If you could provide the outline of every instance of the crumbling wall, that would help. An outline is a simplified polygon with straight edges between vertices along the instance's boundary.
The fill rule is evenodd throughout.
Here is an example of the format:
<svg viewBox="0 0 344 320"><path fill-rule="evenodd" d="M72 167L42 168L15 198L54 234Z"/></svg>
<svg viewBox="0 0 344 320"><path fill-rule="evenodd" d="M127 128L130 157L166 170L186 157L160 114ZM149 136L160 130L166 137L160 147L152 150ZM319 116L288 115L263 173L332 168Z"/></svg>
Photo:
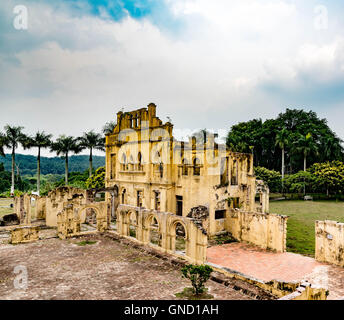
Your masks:
<svg viewBox="0 0 344 320"><path fill-rule="evenodd" d="M327 262L344 267L344 223L341 223L329 220L323 221L315 221L315 233L316 237L315 244L315 256L316 260L323 262Z"/></svg>
<svg viewBox="0 0 344 320"><path fill-rule="evenodd" d="M128 205L119 205L117 212L117 232L122 236L129 237L130 233L130 217L133 213L136 217L136 240L140 243L147 245L149 244L150 223L154 217L159 225L158 231L159 229L160 246L155 246L156 249L172 254L175 254L176 229L178 224L181 224L185 230L185 254L184 258L191 263L202 264L206 261L207 237L207 232L199 224L197 219L178 216L174 214L141 208ZM204 210L193 210L198 212L200 218L204 216Z"/></svg>
<svg viewBox="0 0 344 320"><path fill-rule="evenodd" d="M74 204L68 204L62 211L57 214L57 233L59 238L63 239L77 235L80 233L80 219L77 210L74 210L73 205Z"/></svg>
<svg viewBox="0 0 344 320"><path fill-rule="evenodd" d="M235 209L230 211L226 219L226 229L231 233L233 237L239 241L245 241L253 244L265 249L270 249L279 252L286 252L287 216L272 214L253 212L245 212Z"/></svg>
<svg viewBox="0 0 344 320"><path fill-rule="evenodd" d="M20 223L21 224L26 225L31 223L31 196L27 194L25 194L18 197L15 197L14 202L14 209L15 213L17 216Z"/></svg>
<svg viewBox="0 0 344 320"><path fill-rule="evenodd" d="M280 300L327 300L328 292L326 289L318 287L312 287L311 283L306 282L302 282L299 287L296 288L296 291L279 299Z"/></svg>
<svg viewBox="0 0 344 320"><path fill-rule="evenodd" d="M70 187L61 187L51 191L46 198L45 205L45 209L46 225L52 227L57 227L57 214L63 210L69 200L72 200L74 204L79 205L86 204L87 202L86 190Z"/></svg>
<svg viewBox="0 0 344 320"><path fill-rule="evenodd" d="M24 226L13 229L11 232L11 238L10 242L13 244L24 243L26 243L39 240L39 228L38 226L32 227L34 226Z"/></svg>
<svg viewBox="0 0 344 320"><path fill-rule="evenodd" d="M87 205L76 203L71 199L57 215L57 232L58 236L62 239L75 236L81 233L81 229L82 217L82 213L92 208L96 212L97 232L104 232L108 230L110 221L108 218L108 202L99 202Z"/></svg>

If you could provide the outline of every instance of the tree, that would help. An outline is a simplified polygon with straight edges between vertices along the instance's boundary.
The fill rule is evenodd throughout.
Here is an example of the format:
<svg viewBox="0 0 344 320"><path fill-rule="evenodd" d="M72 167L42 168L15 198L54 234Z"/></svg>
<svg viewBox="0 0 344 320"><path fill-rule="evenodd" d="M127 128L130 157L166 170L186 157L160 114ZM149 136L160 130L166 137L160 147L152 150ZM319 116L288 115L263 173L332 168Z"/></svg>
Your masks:
<svg viewBox="0 0 344 320"><path fill-rule="evenodd" d="M68 166L69 154L73 153L77 154L81 152L82 148L80 146L79 142L79 138L75 138L71 136L69 136L61 135L51 146L51 151L56 152L57 155L62 157L65 161L65 184L68 185L68 176L69 170Z"/></svg>
<svg viewBox="0 0 344 320"><path fill-rule="evenodd" d="M255 175L258 180L263 180L268 186L271 192L280 192L282 183L281 175L279 172L272 170L267 169L263 167L255 167L254 169Z"/></svg>
<svg viewBox="0 0 344 320"><path fill-rule="evenodd" d="M283 129L289 133L289 141L297 141L301 135L311 134L313 143L317 146L318 153L313 152L306 156L308 165L318 162L324 162L330 160L337 160L342 161L344 157L344 152L342 142L328 126L326 119L320 119L315 112L311 111L307 112L303 110L293 109L286 109L286 111L280 114L274 119L268 119L263 122L261 119L255 119L232 126L227 136L227 147L233 151L250 153L249 147L253 145L254 165L265 167L272 170L280 170L282 166L281 148L278 142L276 145L277 136ZM290 144L284 146L284 174L288 173L297 172L304 169L304 158L303 153L297 152L292 152L295 148L296 144Z"/></svg>
<svg viewBox="0 0 344 320"><path fill-rule="evenodd" d="M276 136L276 140L275 145L279 146L282 152L282 166L281 170L282 178L282 189L283 187L283 182L285 170L285 148L289 143L289 135L288 131L284 128L282 130L278 132Z"/></svg>
<svg viewBox="0 0 344 320"><path fill-rule="evenodd" d="M24 144L26 140L27 137L23 133L22 131L24 128L20 126L12 126L6 125L4 129L5 129L5 135L3 138L3 145L8 148L11 149L12 159L11 181L11 194L14 194L15 182L15 152L19 145L20 144Z"/></svg>
<svg viewBox="0 0 344 320"><path fill-rule="evenodd" d="M0 156L5 157L5 154L4 149L6 145L6 136L2 133L0 133Z"/></svg>
<svg viewBox="0 0 344 320"><path fill-rule="evenodd" d="M315 178L313 174L307 171L298 171L300 172L294 174L288 175L285 176L284 181L285 188L290 192L293 193L301 193L303 190L304 194L307 186L307 189L311 191L316 184L315 181L314 177Z"/></svg>
<svg viewBox="0 0 344 320"><path fill-rule="evenodd" d="M331 161L333 162L317 163L313 164L309 169L315 178L317 185L326 189L327 196L329 196L329 193L342 193L344 190L344 163L339 161Z"/></svg>
<svg viewBox="0 0 344 320"><path fill-rule="evenodd" d="M84 133L82 137L80 139L80 147L84 149L89 149L90 152L89 157L89 177L91 177L93 173L93 165L92 167L93 159L93 151L94 149L104 151L105 149L105 141L102 135L98 134L93 131L89 131L89 132Z"/></svg>
<svg viewBox="0 0 344 320"><path fill-rule="evenodd" d="M183 276L191 281L194 291L195 295L199 295L205 291L205 289L204 285L206 281L208 281L213 270L210 266L206 265L194 265L190 264L185 266L181 270Z"/></svg>
<svg viewBox="0 0 344 320"><path fill-rule="evenodd" d="M114 130L116 125L116 122L112 121L108 122L104 125L104 126L102 130L105 135L113 133Z"/></svg>
<svg viewBox="0 0 344 320"><path fill-rule="evenodd" d="M27 137L27 138L24 144L24 148L29 148L36 147L38 148L37 161L37 190L39 196L40 194L40 184L41 164L41 149L43 148L47 148L51 146L52 142L51 140L52 136L51 134L46 134L44 131L40 132L38 131L35 135L31 137Z"/></svg>
<svg viewBox="0 0 344 320"><path fill-rule="evenodd" d="M315 155L318 151L318 148L313 139L311 133L306 134L308 135L300 135L298 139L295 144L296 146L296 151L300 152L303 155L304 159L304 171L306 171L307 167L307 156L311 154L311 153L315 153Z"/></svg>
<svg viewBox="0 0 344 320"><path fill-rule="evenodd" d="M99 167L92 176L87 179L86 184L87 189L97 189L104 188L105 186L105 167Z"/></svg>

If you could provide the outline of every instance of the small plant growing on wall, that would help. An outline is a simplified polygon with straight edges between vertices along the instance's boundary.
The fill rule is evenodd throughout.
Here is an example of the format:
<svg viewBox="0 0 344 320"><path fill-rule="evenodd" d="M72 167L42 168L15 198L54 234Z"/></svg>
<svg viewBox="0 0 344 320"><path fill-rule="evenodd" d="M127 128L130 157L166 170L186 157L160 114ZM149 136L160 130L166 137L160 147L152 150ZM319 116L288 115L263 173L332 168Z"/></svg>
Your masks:
<svg viewBox="0 0 344 320"><path fill-rule="evenodd" d="M188 279L191 281L192 287L192 293L196 296L200 297L205 294L207 290L204 285L209 279L211 274L213 270L210 266L206 265L194 265L190 264L183 267L181 270L183 277ZM207 295L202 298L212 298L212 296L208 295ZM187 293L188 290L184 290L184 293Z"/></svg>

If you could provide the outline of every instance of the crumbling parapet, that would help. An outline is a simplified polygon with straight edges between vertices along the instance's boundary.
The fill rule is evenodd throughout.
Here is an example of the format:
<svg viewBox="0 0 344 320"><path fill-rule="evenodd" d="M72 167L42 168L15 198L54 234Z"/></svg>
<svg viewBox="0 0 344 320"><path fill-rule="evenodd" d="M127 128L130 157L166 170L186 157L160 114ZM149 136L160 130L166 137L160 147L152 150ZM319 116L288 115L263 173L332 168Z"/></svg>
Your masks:
<svg viewBox="0 0 344 320"><path fill-rule="evenodd" d="M24 226L13 229L11 232L11 238L10 242L13 244L26 243L35 241L39 240L39 227L37 226Z"/></svg>

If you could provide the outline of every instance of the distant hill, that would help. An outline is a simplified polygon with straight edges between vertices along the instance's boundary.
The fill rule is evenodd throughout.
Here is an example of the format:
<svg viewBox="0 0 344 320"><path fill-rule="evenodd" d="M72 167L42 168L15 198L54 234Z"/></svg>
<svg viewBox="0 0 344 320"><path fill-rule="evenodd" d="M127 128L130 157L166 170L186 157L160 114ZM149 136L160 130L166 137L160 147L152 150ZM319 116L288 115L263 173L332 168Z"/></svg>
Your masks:
<svg viewBox="0 0 344 320"><path fill-rule="evenodd" d="M63 158L57 157L41 157L41 174L64 174L65 168L65 162ZM16 163L19 167L21 175L32 175L36 174L37 166L37 160L36 156L19 154L16 154ZM83 172L89 168L89 155L76 155L69 158L69 172ZM6 153L6 157L0 157L0 163L3 163L6 171L11 171L11 155ZM94 169L105 165L105 156L93 156L93 165Z"/></svg>

